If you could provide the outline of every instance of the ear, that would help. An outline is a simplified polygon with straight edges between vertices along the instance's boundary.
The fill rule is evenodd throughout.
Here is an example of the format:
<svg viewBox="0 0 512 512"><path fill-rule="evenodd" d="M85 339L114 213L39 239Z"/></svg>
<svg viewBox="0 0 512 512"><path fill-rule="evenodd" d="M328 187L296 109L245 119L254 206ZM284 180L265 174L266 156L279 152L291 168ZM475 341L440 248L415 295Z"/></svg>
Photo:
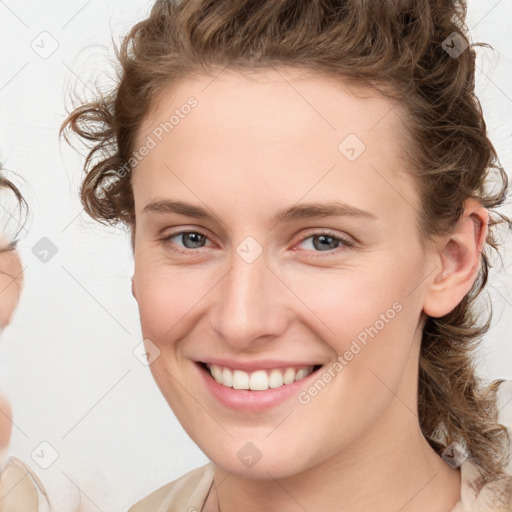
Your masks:
<svg viewBox="0 0 512 512"><path fill-rule="evenodd" d="M430 317L440 317L449 313L457 306L472 287L477 277L480 266L481 254L487 237L489 218L488 210L472 198L466 202L463 216L452 233L443 237L435 246L434 255L437 267L435 272L431 276L431 283L427 286L424 300L423 311Z"/></svg>

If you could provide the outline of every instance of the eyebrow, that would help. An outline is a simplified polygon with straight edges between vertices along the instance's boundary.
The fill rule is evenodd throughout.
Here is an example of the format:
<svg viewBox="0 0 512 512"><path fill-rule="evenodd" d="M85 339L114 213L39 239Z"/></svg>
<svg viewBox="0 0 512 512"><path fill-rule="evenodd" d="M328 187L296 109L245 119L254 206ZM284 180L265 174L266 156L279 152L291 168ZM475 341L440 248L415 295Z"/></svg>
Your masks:
<svg viewBox="0 0 512 512"><path fill-rule="evenodd" d="M338 202L321 203L315 202L313 203L305 203L286 208L277 212L273 219L274 224L287 222L304 219L315 218L337 217L341 216L360 217L372 219L377 219L376 215L368 211L349 205ZM163 200L156 200L146 205L143 209L142 213L174 213L198 219L216 219L217 217L201 207L181 201Z"/></svg>

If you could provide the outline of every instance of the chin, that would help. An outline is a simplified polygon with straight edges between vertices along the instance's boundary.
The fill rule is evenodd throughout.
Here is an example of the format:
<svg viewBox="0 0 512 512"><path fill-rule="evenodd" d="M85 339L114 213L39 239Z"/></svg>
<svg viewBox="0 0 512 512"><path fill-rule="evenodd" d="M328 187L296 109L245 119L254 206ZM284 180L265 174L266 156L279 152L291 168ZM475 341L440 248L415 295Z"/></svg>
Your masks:
<svg viewBox="0 0 512 512"><path fill-rule="evenodd" d="M284 441L276 438L273 443L269 441L251 442L246 438L238 440L232 439L216 442L196 443L211 462L228 473L237 475L243 478L263 480L269 480L287 478L308 470L316 464L313 460L313 452L310 459L302 447L302 450L290 442L283 451ZM296 456L300 452L300 461Z"/></svg>

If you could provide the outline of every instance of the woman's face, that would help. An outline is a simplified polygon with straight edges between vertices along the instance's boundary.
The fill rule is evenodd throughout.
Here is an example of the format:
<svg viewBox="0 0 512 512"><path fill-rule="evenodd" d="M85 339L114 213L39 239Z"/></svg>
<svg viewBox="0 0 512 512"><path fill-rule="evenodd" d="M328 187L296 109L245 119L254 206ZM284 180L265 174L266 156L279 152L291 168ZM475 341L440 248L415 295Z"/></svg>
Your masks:
<svg viewBox="0 0 512 512"><path fill-rule="evenodd" d="M137 301L152 374L183 427L210 459L230 472L262 478L292 475L339 455L358 456L363 445L369 452L397 435L406 423L416 425L417 367L426 279L435 267L423 249L417 227L419 200L413 181L406 175L400 151L405 142L399 132L399 118L391 103L381 97L357 98L339 83L318 78L299 78L291 71L255 73L251 78L228 70L217 76L191 78L166 91L145 121L136 144L138 164L133 176L136 215L134 293ZM218 366L214 380L204 363Z"/></svg>

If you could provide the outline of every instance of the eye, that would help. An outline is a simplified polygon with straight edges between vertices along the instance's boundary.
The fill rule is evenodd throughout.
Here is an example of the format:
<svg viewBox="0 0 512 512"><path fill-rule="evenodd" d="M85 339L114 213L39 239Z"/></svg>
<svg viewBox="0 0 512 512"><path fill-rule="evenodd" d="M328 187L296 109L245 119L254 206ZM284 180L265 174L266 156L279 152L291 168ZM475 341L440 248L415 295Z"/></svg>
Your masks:
<svg viewBox="0 0 512 512"><path fill-rule="evenodd" d="M335 235L329 232L322 231L322 232L311 233L306 237L302 238L301 243L311 240L310 247L307 249L316 252L326 252L330 254L337 253L341 250L344 250L343 247L348 248L354 247L354 243L346 238Z"/></svg>
<svg viewBox="0 0 512 512"><path fill-rule="evenodd" d="M196 249L201 249L208 238L207 235L199 231L180 231L168 235L159 239L163 245L178 253L185 254L189 254ZM354 243L347 238L336 236L329 232L323 231L321 232L311 233L301 239L300 243L302 244L311 239L310 248L306 249L315 252L326 252L330 254L337 253L341 250L353 247ZM176 247L176 243L172 241L174 239L180 240L185 248L184 250Z"/></svg>
<svg viewBox="0 0 512 512"><path fill-rule="evenodd" d="M166 236L159 239L161 243L165 246L169 246L173 251L184 254L190 254L191 249L192 250L201 248L203 243L208 237L204 233L197 231L181 231ZM184 250L174 247L175 243L171 241L174 239L180 239L186 249Z"/></svg>

